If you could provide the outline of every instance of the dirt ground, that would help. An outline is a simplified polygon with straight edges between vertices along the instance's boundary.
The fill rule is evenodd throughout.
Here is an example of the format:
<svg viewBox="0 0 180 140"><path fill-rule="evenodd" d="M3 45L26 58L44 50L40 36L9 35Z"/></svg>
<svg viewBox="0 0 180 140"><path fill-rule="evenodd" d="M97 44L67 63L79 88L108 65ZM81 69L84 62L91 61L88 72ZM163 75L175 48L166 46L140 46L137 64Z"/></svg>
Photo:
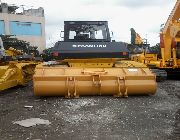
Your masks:
<svg viewBox="0 0 180 140"><path fill-rule="evenodd" d="M100 96L86 97L81 97L78 99L65 99L61 97L42 98L33 96L32 82L26 87L18 87L7 90L0 93L0 140L58 140L62 139L69 140L129 140L164 140L169 139L176 140L180 140L180 81L168 80L162 83L158 83L158 87L157 94L153 96L133 96L126 98L113 98L112 96L104 97ZM31 118L40 118L45 120L49 120L51 124L47 125L42 124L30 127L24 127L13 123L15 122ZM31 108L25 108L25 106L34 106Z"/></svg>

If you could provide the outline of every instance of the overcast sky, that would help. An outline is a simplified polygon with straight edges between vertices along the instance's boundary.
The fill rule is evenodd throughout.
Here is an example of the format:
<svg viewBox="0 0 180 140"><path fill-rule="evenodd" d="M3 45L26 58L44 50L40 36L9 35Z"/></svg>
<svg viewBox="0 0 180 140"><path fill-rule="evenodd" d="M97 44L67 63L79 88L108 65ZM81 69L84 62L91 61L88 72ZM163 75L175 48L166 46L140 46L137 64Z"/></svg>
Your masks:
<svg viewBox="0 0 180 140"><path fill-rule="evenodd" d="M113 31L115 40L117 41L121 41L130 43L130 28L134 28L138 32L142 38L147 38L149 43L152 45L154 45L159 42L159 32L161 24L165 23L176 1L177 0L1 0L2 2L6 2L10 4L23 5L27 5L27 6L36 8L38 7L42 7L45 9L46 27L46 33L47 47L52 45L54 41L60 40L60 31L63 30L63 24L64 20L104 20L109 22L109 26L111 31Z"/></svg>

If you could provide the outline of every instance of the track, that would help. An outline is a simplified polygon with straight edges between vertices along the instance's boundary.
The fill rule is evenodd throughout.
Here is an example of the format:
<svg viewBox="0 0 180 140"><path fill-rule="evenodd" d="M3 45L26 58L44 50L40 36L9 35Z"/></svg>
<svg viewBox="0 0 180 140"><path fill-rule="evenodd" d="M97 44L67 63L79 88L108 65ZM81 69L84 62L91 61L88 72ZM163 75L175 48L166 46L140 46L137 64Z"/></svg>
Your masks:
<svg viewBox="0 0 180 140"><path fill-rule="evenodd" d="M32 86L31 82L28 87L16 87L0 93L0 140L31 140L35 139L48 140L65 139L82 140L87 139L102 140L106 139L111 140L111 139L120 140L136 139L145 140L145 139L152 140L156 139L160 140L171 139L180 139L180 81L174 80L168 80L159 84L156 96L132 96L128 98L113 98L112 96L108 97L80 97L80 99L65 99L61 97L56 97L44 98L34 97L32 91ZM39 125L27 128L12 123L12 122L30 118L39 118L51 121L51 125ZM31 108L25 108L26 104L28 106L34 106Z"/></svg>

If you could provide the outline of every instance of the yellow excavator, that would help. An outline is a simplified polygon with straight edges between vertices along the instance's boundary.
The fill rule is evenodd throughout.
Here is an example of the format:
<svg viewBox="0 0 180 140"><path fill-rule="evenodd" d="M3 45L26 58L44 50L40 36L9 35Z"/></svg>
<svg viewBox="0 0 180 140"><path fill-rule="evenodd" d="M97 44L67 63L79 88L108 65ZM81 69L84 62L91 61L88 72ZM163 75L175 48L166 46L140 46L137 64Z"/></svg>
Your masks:
<svg viewBox="0 0 180 140"><path fill-rule="evenodd" d="M38 96L63 96L67 98L77 98L82 95L112 95L116 97L126 97L129 95L144 95L155 94L157 87L156 81L156 77L149 69L146 65L133 61L129 61L129 52L127 49L126 43L121 42L117 42L111 39L107 21L64 21L64 35L60 34L64 41L58 41L52 49L51 47L51 53L54 59L58 60L56 61L46 62L36 67L34 76L33 77L34 94Z"/></svg>
<svg viewBox="0 0 180 140"><path fill-rule="evenodd" d="M39 63L32 61L29 59L31 61L27 61L27 57L22 51L18 50L15 49L11 47L7 50L5 50L3 46L3 42L1 38L0 39L0 91L2 91L18 85L25 85L31 80L34 73L35 66Z"/></svg>
<svg viewBox="0 0 180 140"><path fill-rule="evenodd" d="M160 36L160 56L159 58L157 54L143 52L142 54L133 55L131 56L131 60L138 62L144 63L145 64L149 67L152 68L157 75L160 74L157 72L167 72L168 75L176 75L176 76L180 74L180 0L177 0L177 1L163 28L161 29ZM164 77L160 77L160 78L164 78L165 76Z"/></svg>

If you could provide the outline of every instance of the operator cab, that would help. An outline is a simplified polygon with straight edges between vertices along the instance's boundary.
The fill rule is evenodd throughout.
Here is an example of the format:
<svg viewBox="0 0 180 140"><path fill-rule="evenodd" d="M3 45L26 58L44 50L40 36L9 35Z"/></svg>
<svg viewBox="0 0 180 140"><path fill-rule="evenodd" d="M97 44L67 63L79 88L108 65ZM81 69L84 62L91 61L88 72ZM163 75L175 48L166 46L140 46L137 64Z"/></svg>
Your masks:
<svg viewBox="0 0 180 140"><path fill-rule="evenodd" d="M110 42L111 40L108 26L108 22L106 21L64 21L64 41L67 42Z"/></svg>
<svg viewBox="0 0 180 140"><path fill-rule="evenodd" d="M120 42L111 41L111 39L107 21L64 21L64 37L63 35L64 40L59 41L55 43L55 45L51 50L52 53L56 60L57 59L81 59L100 58L128 58L129 56L129 52L127 49L126 43Z"/></svg>

